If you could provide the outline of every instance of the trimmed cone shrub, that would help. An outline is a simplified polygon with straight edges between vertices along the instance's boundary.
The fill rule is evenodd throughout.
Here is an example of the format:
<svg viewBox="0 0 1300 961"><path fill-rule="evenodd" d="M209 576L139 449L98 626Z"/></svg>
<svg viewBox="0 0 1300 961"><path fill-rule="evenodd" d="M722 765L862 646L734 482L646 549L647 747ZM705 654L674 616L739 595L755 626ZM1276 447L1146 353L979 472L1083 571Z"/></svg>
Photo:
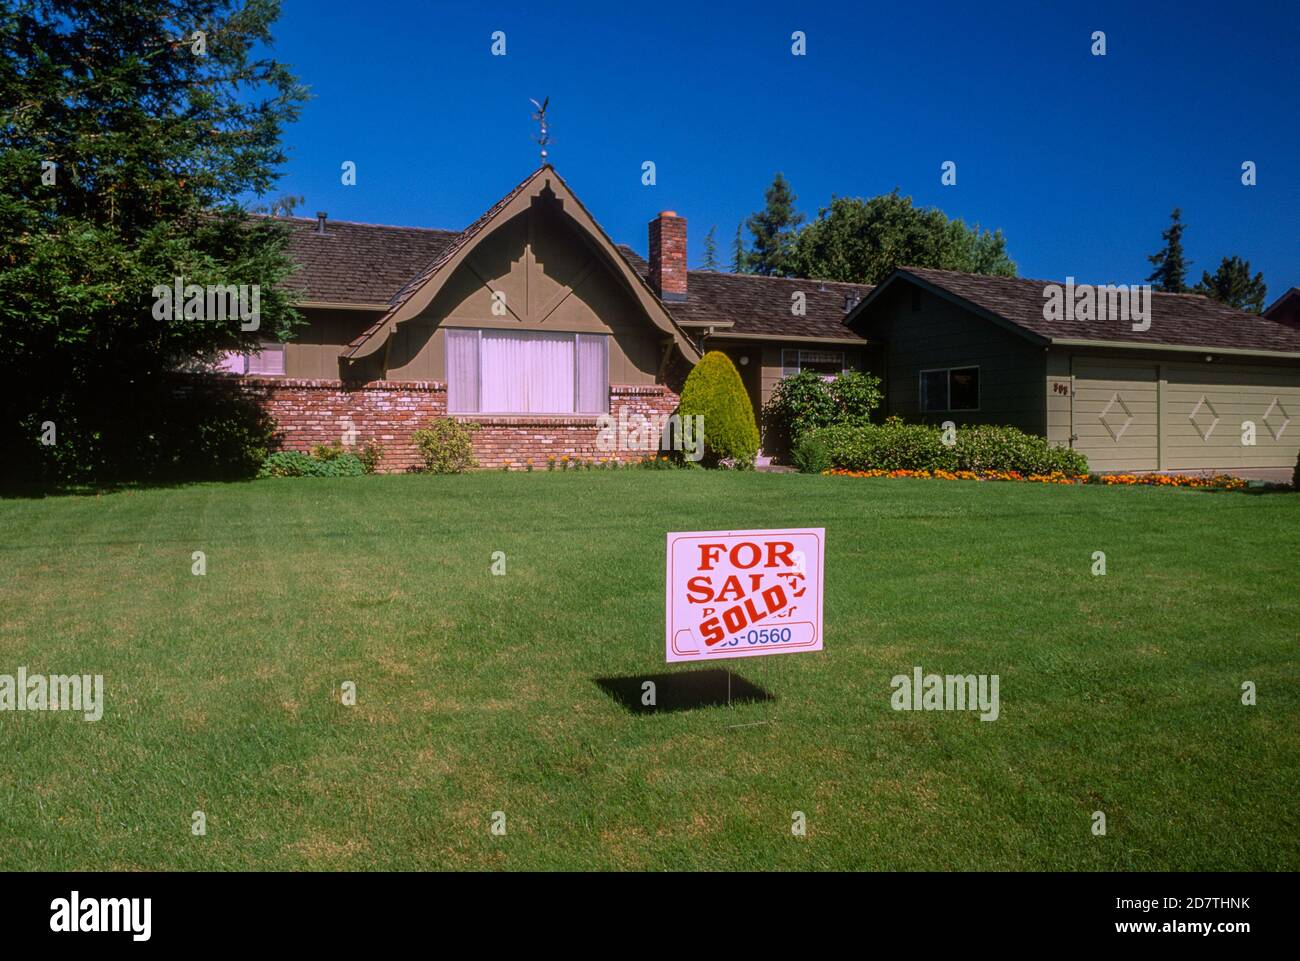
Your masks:
<svg viewBox="0 0 1300 961"><path fill-rule="evenodd" d="M758 451L759 435L752 405L737 370L728 356L718 350L707 353L688 375L681 396L679 411L682 417L700 415L703 419L705 462L714 467L725 461L740 469L752 468Z"/></svg>

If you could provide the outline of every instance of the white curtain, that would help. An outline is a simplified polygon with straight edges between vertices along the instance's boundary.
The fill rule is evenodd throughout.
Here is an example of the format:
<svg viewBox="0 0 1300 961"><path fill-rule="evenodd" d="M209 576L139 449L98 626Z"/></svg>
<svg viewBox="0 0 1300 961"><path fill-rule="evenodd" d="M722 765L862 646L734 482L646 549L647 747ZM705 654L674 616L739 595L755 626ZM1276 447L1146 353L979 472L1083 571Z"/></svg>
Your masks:
<svg viewBox="0 0 1300 961"><path fill-rule="evenodd" d="M609 392L608 385L608 338L604 335L591 335L577 334L578 367L578 396L577 411L584 413L605 413L608 409Z"/></svg>
<svg viewBox="0 0 1300 961"><path fill-rule="evenodd" d="M600 335L500 330L447 330L448 410L453 413L475 412L509 414L548 413L602 413L608 410L608 336Z"/></svg>
<svg viewBox="0 0 1300 961"><path fill-rule="evenodd" d="M483 330L481 345L482 411L497 413L572 413L574 409L575 381L575 347L573 335L535 332Z"/></svg>
<svg viewBox="0 0 1300 961"><path fill-rule="evenodd" d="M446 358L448 389L448 409L449 413L479 412L479 373L480 367L478 330L461 330L447 329L446 334Z"/></svg>
<svg viewBox="0 0 1300 961"><path fill-rule="evenodd" d="M273 375L277 376L285 374L285 364L284 345L263 345L262 351L248 354L247 371L250 374Z"/></svg>

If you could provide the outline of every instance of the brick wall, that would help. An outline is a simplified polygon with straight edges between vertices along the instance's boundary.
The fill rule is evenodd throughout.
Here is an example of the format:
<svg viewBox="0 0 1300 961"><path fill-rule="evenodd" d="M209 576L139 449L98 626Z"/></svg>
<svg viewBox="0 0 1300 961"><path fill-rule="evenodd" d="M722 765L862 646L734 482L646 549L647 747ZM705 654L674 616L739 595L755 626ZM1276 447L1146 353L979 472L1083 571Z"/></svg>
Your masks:
<svg viewBox="0 0 1300 961"><path fill-rule="evenodd" d="M277 425L282 449L307 451L317 444L340 442L349 425L355 426L357 446L376 439L385 449L380 471L403 471L422 464L410 436L432 418L446 416L446 385L436 382L371 382L357 385L333 380L233 377L229 381L257 397ZM481 467L523 469L531 459L535 470L546 470L548 457L562 458L637 460L646 455L640 451L608 451L598 448L598 418L591 416L549 417L503 417L486 415L459 418L481 424L473 444ZM613 386L610 391L610 413L617 420L639 414L649 417L670 415L678 406L678 393L665 386Z"/></svg>
<svg viewBox="0 0 1300 961"><path fill-rule="evenodd" d="M592 415L557 418L480 416L459 417L462 421L478 423L481 428L475 435L474 448L481 467L526 469L530 459L535 470L545 470L549 458L569 457L590 460L612 459L620 461L635 461L647 456L648 452L635 450L603 450L599 444L598 419ZM615 421L629 419L638 414L651 418L672 413L678 406L678 395L664 386L616 386L611 386L610 412Z"/></svg>

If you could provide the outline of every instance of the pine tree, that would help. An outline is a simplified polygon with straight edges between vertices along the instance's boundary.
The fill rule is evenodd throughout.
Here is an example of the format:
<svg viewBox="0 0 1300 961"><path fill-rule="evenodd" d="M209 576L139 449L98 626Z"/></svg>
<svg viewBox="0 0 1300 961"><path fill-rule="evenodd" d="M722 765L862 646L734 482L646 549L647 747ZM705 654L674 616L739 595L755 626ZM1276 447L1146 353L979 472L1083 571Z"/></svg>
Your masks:
<svg viewBox="0 0 1300 961"><path fill-rule="evenodd" d="M742 227L738 223L733 243L733 256L731 268L732 272L738 274L748 272L749 255L744 246L742 236Z"/></svg>
<svg viewBox="0 0 1300 961"><path fill-rule="evenodd" d="M270 194L286 157L279 138L307 98L306 88L271 53L278 0L248 0L235 6L222 0L11 0L0 5L0 344L0 449L8 467L49 477L143 475L197 467L194 451L180 446L232 435L214 419L186 428L179 409L197 410L197 401L179 404L167 383L174 374L228 350L254 350L260 341L285 339L299 320L283 281L293 269L285 225L244 215L243 198ZM255 331L228 317L169 315L158 320L158 290L181 284L260 288L260 322ZM43 421L57 425L57 443L45 447L37 442ZM208 465L228 449L209 446Z"/></svg>
<svg viewBox="0 0 1300 961"><path fill-rule="evenodd" d="M1171 215L1171 226L1161 234L1166 244L1158 253L1147 256L1155 271L1146 279L1155 283L1155 289L1163 292L1182 293L1187 291L1186 280L1186 272L1190 264L1185 258L1182 243L1182 237L1184 226L1181 222L1181 210L1175 207Z"/></svg>
<svg viewBox="0 0 1300 961"><path fill-rule="evenodd" d="M716 238L716 225L709 228L704 240L704 256L702 264L702 270L715 271L719 270L718 254Z"/></svg>
<svg viewBox="0 0 1300 961"><path fill-rule="evenodd" d="M1250 262L1235 256L1224 257L1214 275L1203 271L1201 282L1195 287L1195 292L1242 310L1260 314L1264 308L1267 289L1261 272L1251 276Z"/></svg>
<svg viewBox="0 0 1300 961"><path fill-rule="evenodd" d="M803 216L794 210L795 196L782 173L778 172L765 194L765 208L748 218L747 225L754 239L753 248L747 260L750 271L761 275L785 276L789 274L789 257L795 228L803 222Z"/></svg>

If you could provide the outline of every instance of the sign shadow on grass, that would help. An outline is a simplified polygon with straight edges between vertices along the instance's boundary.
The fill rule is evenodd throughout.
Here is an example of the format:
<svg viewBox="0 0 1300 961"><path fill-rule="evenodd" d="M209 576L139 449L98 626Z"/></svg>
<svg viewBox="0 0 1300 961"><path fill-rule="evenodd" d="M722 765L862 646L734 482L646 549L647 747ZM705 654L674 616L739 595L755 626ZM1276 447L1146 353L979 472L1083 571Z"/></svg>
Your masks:
<svg viewBox="0 0 1300 961"><path fill-rule="evenodd" d="M776 701L774 695L733 672L723 669L706 669L668 673L595 678L594 682L629 711L638 714L665 713L728 705L729 695L731 705ZM643 703L647 693L646 681L654 684L654 705Z"/></svg>

